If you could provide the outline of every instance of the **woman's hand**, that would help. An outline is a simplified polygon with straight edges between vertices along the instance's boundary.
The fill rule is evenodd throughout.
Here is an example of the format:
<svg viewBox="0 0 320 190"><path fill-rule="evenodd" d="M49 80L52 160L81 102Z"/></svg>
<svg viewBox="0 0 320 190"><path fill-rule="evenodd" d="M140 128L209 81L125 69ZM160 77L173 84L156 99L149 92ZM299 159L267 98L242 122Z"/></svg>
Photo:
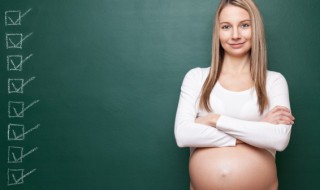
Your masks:
<svg viewBox="0 0 320 190"><path fill-rule="evenodd" d="M214 127L216 126L216 123L220 116L221 115L210 113L205 116L202 116L198 117L195 119L195 123L197 123L207 125Z"/></svg>
<svg viewBox="0 0 320 190"><path fill-rule="evenodd" d="M294 118L291 112L288 108L281 106L276 106L265 115L260 121L267 122L274 124L281 124L292 125L294 120Z"/></svg>
<svg viewBox="0 0 320 190"><path fill-rule="evenodd" d="M244 144L244 142L240 140L237 139L236 142L236 144Z"/></svg>

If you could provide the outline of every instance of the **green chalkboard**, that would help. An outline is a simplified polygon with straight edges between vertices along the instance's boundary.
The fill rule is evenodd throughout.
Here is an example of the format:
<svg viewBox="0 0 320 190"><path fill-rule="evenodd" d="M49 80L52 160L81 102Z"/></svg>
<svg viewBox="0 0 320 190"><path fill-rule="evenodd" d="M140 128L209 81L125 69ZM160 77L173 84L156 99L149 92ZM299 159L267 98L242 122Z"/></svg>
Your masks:
<svg viewBox="0 0 320 190"><path fill-rule="evenodd" d="M181 190L189 188L188 164L189 148L179 149L176 144L173 131L175 116L182 80L187 71L195 67L206 67L210 65L212 23L214 12L218 4L217 0L61 0L0 0L0 7L0 155L0 189L25 190L106 190L130 190L152 189ZM267 1L256 0L264 17L267 37L269 69L281 72L289 83L291 105L296 121L294 125L289 146L284 152L277 154L277 166L281 190L319 189L320 153L320 123L318 119L320 103L320 71L319 62L320 39L319 30L320 2L312 0L271 0Z"/></svg>

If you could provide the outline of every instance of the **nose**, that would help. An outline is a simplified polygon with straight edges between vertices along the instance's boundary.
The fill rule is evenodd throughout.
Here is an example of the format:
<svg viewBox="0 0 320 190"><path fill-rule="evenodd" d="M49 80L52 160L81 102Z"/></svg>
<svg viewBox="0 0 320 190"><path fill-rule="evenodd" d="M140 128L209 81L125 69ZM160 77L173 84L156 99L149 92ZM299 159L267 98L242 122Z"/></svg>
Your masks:
<svg viewBox="0 0 320 190"><path fill-rule="evenodd" d="M234 27L232 35L232 39L234 39L235 40L240 38L240 33L238 32L240 32L238 28Z"/></svg>

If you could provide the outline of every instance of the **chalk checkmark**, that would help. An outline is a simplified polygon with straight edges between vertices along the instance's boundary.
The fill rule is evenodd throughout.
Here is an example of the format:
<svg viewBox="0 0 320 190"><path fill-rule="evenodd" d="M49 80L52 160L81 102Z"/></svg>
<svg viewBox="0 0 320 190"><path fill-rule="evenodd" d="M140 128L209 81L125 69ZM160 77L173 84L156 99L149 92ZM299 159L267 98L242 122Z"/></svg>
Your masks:
<svg viewBox="0 0 320 190"><path fill-rule="evenodd" d="M8 55L7 58L7 70L10 71L22 71L22 67L25 62L33 56L33 54L31 54L29 55L23 59L22 55Z"/></svg>
<svg viewBox="0 0 320 190"><path fill-rule="evenodd" d="M14 25L12 26L17 25L21 25L21 21L23 17L27 15L32 9L29 9L23 13L22 14L20 10L13 10L5 11L5 25L7 26Z"/></svg>
<svg viewBox="0 0 320 190"><path fill-rule="evenodd" d="M22 163L23 159L24 158L32 153L38 149L38 147L36 147L32 149L26 153L24 153L24 148L22 147L9 146L8 149L8 163Z"/></svg>
<svg viewBox="0 0 320 190"><path fill-rule="evenodd" d="M7 176L8 174L8 186L15 185L23 184L24 182L24 178L28 176L37 170L35 169L34 169L25 174L24 173L24 169L8 169ZM18 175L18 179L17 177Z"/></svg>
<svg viewBox="0 0 320 190"><path fill-rule="evenodd" d="M25 108L24 102L20 102L10 101L8 103L8 114L9 118L14 118L18 117L20 118L24 117L24 115L25 111L32 107L34 105L40 101L38 100L35 101L31 103L27 106Z"/></svg>
<svg viewBox="0 0 320 190"><path fill-rule="evenodd" d="M32 173L36 171L36 169L34 169L25 174L22 174L22 176L20 178L16 179L15 176L13 176L16 183L21 183L21 180L23 183L23 179L28 176Z"/></svg>
<svg viewBox="0 0 320 190"><path fill-rule="evenodd" d="M19 33L12 33L8 34L7 32L6 37L6 45L7 49L13 49L11 48L18 49L22 49L22 45L23 41L24 41L32 35L34 33L29 33L28 35L24 36L23 34Z"/></svg>
<svg viewBox="0 0 320 190"><path fill-rule="evenodd" d="M14 93L23 93L23 90L26 85L30 82L36 78L34 77L32 77L29 79L25 82L24 83L24 79L8 79L8 92L9 94Z"/></svg>
<svg viewBox="0 0 320 190"><path fill-rule="evenodd" d="M38 124L32 128L26 131L24 131L24 125L10 124L8 130L9 130L8 133L8 138L9 142L11 140L24 140L25 136L26 135L31 132L39 128L40 126L40 124ZM20 131L18 136L14 128L12 127L17 127L21 130ZM13 135L10 135L11 134Z"/></svg>

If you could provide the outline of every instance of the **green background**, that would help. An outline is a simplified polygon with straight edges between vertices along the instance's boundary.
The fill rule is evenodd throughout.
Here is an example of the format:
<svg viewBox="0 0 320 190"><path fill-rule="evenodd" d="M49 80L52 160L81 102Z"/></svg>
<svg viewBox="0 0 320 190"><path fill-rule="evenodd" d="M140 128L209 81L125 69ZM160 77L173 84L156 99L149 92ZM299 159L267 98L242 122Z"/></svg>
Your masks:
<svg viewBox="0 0 320 190"><path fill-rule="evenodd" d="M68 0L0 0L0 7L0 64L0 189L25 190L57 190L152 189L180 190L189 188L188 166L189 148L179 149L176 145L173 132L175 115L182 81L187 71L195 67L208 67L210 63L212 28L213 15L218 4L217 0ZM277 154L277 166L281 190L319 189L320 167L320 128L319 113L320 79L319 54L320 38L319 31L320 1L310 0L257 0L258 4L264 17L268 47L269 69L281 72L286 78L289 84L291 105L296 120L293 129L290 144L285 151ZM7 141L7 129L9 123L22 123L29 129L40 123L40 128L26 135L25 141ZM22 146L27 151L35 147L40 148L25 158L21 164L7 164L8 146ZM8 101L23 101L28 104L36 100L41 101L25 111L25 118L8 118ZM35 168L35 172L23 179L25 184L7 187L7 168L23 168L27 172ZM5 34L21 32L25 35L33 32L32 36L23 42L23 49L6 49ZM5 26L5 10L24 10L33 9L22 20L22 26ZM32 53L33 57L24 63L22 72L7 71L7 55L16 54L27 56ZM34 76L35 80L24 86L24 94L8 94L8 78L28 79Z"/></svg>

